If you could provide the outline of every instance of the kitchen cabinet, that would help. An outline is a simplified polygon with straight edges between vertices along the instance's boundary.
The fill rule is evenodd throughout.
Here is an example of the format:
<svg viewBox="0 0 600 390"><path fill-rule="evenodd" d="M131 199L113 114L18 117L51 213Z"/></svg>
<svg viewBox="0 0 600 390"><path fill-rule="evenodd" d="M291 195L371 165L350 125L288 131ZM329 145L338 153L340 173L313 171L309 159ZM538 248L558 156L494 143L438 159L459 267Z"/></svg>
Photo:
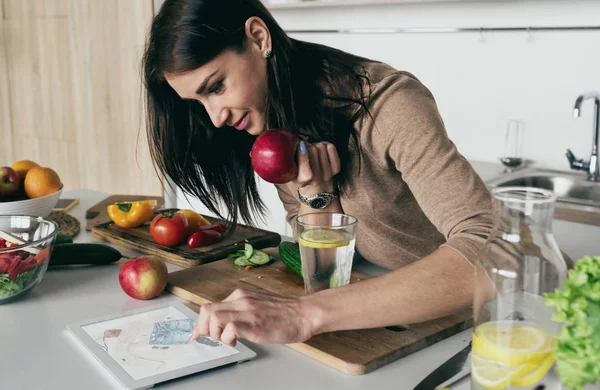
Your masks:
<svg viewBox="0 0 600 390"><path fill-rule="evenodd" d="M152 166L144 129L140 63L147 31L155 9L151 0L0 0L0 127L1 131L0 154L0 165L9 165L19 159L30 159L59 172L66 189L85 187L111 193L162 195L162 185Z"/></svg>

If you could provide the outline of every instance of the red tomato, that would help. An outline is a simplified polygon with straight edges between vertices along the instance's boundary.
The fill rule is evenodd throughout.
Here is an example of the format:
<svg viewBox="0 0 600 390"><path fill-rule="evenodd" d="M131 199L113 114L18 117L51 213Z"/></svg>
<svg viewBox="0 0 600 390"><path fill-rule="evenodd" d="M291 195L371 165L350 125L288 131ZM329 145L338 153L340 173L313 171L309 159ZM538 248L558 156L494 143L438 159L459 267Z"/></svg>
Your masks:
<svg viewBox="0 0 600 390"><path fill-rule="evenodd" d="M210 245L220 240L222 236L220 233L214 230L198 230L188 237L187 243L190 248L195 248L197 247Z"/></svg>
<svg viewBox="0 0 600 390"><path fill-rule="evenodd" d="M175 246L181 243L187 237L188 229L188 222L184 215L180 213L171 212L157 215L152 221L150 227L150 233L155 242L161 245L169 247Z"/></svg>
<svg viewBox="0 0 600 390"><path fill-rule="evenodd" d="M218 223L220 224L203 225L196 228L192 233L199 231L213 230L221 234L225 231L225 225Z"/></svg>
<svg viewBox="0 0 600 390"><path fill-rule="evenodd" d="M8 272L8 269L12 261L11 260L7 255L4 256L0 255L0 274Z"/></svg>
<svg viewBox="0 0 600 390"><path fill-rule="evenodd" d="M49 258L50 254L50 247L43 249L41 252L36 255L34 260L36 264L41 264L47 260Z"/></svg>

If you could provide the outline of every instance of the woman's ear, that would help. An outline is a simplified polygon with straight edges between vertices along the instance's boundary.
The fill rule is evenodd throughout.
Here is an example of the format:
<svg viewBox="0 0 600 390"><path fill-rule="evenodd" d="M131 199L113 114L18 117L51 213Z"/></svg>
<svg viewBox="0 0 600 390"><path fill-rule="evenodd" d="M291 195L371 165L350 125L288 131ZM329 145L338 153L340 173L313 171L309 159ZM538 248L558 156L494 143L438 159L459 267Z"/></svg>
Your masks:
<svg viewBox="0 0 600 390"><path fill-rule="evenodd" d="M245 26L245 32L251 46L251 50L257 54L259 54L266 58L270 57L272 49L270 32L263 20L259 17L253 16L246 21Z"/></svg>

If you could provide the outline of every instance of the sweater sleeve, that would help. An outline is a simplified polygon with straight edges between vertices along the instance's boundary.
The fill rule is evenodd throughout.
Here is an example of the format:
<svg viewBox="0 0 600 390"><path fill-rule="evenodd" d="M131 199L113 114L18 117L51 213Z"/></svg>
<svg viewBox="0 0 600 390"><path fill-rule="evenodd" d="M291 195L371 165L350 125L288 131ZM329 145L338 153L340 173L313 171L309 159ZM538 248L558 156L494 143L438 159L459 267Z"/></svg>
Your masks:
<svg viewBox="0 0 600 390"><path fill-rule="evenodd" d="M457 150L456 146L449 138L433 97L427 88L415 78L405 73L398 72L385 78L372 93L371 100L371 114L370 153L386 169L397 169L421 208L427 217L444 236L447 242L441 246L450 247L462 254L471 264L475 262L492 228L492 209L490 192L470 164Z"/></svg>

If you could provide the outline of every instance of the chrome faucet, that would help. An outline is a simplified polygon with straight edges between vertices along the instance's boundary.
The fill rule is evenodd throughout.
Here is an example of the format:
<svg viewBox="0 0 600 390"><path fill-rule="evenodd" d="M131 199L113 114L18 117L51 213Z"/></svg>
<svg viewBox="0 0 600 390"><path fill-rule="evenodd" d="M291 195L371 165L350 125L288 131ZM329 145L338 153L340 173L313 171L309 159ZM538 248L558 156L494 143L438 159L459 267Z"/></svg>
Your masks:
<svg viewBox="0 0 600 390"><path fill-rule="evenodd" d="M600 161L598 155L598 150L600 149L599 140L600 112L600 93L596 92L590 92L579 96L576 100L573 113L574 118L580 117L581 109L581 105L584 100L593 99L595 103L594 116L594 127L592 151L590 158L588 162L576 158L570 149L567 149L566 155L572 169L579 170L587 170L587 181L600 182Z"/></svg>

